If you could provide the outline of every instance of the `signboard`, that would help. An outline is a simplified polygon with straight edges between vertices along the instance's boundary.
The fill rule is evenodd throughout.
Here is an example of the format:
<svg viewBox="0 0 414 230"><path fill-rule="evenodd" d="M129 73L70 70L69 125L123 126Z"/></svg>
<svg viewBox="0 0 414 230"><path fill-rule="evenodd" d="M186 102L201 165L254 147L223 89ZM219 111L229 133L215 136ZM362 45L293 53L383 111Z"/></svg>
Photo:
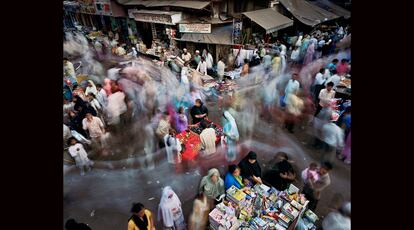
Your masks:
<svg viewBox="0 0 414 230"><path fill-rule="evenodd" d="M94 0L78 0L80 7L79 11L80 13L91 14L96 14L96 8L94 2Z"/></svg>
<svg viewBox="0 0 414 230"><path fill-rule="evenodd" d="M96 12L97 14L102 15L111 16L112 14L112 10L110 0L95 0L95 4Z"/></svg>
<svg viewBox="0 0 414 230"><path fill-rule="evenodd" d="M233 43L236 44L242 44L242 20L240 19L233 19Z"/></svg>
<svg viewBox="0 0 414 230"><path fill-rule="evenodd" d="M179 32L184 33L211 33L211 24L179 24Z"/></svg>
<svg viewBox="0 0 414 230"><path fill-rule="evenodd" d="M154 14L137 13L133 13L135 17L134 17L136 21L148 22L153 23L170 24L174 24L172 22L172 19L170 15Z"/></svg>

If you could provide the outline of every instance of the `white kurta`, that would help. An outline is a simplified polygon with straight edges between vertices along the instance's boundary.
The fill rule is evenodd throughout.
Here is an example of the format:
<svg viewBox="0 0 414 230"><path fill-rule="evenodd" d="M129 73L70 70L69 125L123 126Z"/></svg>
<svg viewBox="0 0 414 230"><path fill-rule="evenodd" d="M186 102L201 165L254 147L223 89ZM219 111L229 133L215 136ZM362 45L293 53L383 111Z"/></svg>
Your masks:
<svg viewBox="0 0 414 230"><path fill-rule="evenodd" d="M124 100L125 100L125 94L122 92L117 92L113 94L112 94L108 97L107 114L109 119L108 124L117 124L121 121L120 120L119 116L127 111L127 106Z"/></svg>
<svg viewBox="0 0 414 230"><path fill-rule="evenodd" d="M89 159L87 154L82 144L78 143L77 144L70 146L68 150L70 155L75 159L76 165L80 167L83 166L89 166L93 165L93 162Z"/></svg>
<svg viewBox="0 0 414 230"><path fill-rule="evenodd" d="M168 134L164 136L164 139L165 147L167 154L167 159L168 163L172 164L181 163L181 159L177 156L181 151L182 149L180 141L179 142L177 138L172 137ZM168 145L168 141L169 139L169 144L171 145Z"/></svg>

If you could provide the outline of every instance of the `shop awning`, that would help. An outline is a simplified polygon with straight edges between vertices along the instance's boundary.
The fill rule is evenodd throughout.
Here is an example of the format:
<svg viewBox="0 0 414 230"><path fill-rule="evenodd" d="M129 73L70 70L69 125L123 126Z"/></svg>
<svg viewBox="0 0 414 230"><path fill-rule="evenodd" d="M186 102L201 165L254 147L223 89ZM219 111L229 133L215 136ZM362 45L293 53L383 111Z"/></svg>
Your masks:
<svg viewBox="0 0 414 230"><path fill-rule="evenodd" d="M128 13L130 17L134 18L137 21L153 23L165 24L170 25L174 25L181 20L182 13L180 12L168 11L148 10L130 10Z"/></svg>
<svg viewBox="0 0 414 230"><path fill-rule="evenodd" d="M317 6L335 14L344 18L347 19L351 17L351 12L335 4L328 0L314 0L316 1L311 1L309 2Z"/></svg>
<svg viewBox="0 0 414 230"><path fill-rule="evenodd" d="M187 1L183 0L175 1L171 1L161 0L157 1L153 0L117 0L117 2L123 5L142 5L146 7L152 7L169 6L182 7L184 8L197 9L199 10L204 8L210 4L210 1Z"/></svg>
<svg viewBox="0 0 414 230"><path fill-rule="evenodd" d="M267 34L293 25L293 20L290 19L277 12L277 11L271 8L267 8L267 9L245 12L241 13L265 29Z"/></svg>
<svg viewBox="0 0 414 230"><path fill-rule="evenodd" d="M233 30L233 26L231 23L230 25L220 26L216 26L211 28L211 32L210 34L190 33L186 33L182 35L181 39L175 39L181 41L185 41L197 43L217 44L228 45L233 45L232 36Z"/></svg>
<svg viewBox="0 0 414 230"><path fill-rule="evenodd" d="M293 14L293 16L303 23L309 26L313 27L323 22L328 21L341 17L337 15L317 6L305 0L279 0L280 3L289 11Z"/></svg>

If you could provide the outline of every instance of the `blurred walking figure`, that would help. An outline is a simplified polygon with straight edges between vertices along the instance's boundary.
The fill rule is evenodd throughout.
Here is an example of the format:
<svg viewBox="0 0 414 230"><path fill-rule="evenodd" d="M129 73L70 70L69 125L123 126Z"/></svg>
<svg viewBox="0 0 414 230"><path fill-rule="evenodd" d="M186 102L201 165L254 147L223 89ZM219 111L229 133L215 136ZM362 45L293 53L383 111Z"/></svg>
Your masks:
<svg viewBox="0 0 414 230"><path fill-rule="evenodd" d="M227 151L226 158L228 162L231 162L237 159L237 142L239 139L239 133L236 122L233 116L227 111L226 110L223 114L224 119L225 117L225 122L223 126L223 131L224 137L221 138L223 138L227 148Z"/></svg>
<svg viewBox="0 0 414 230"><path fill-rule="evenodd" d="M322 226L324 230L350 230L351 228L351 204L350 202L346 202L343 206L336 211L331 212L323 219Z"/></svg>
<svg viewBox="0 0 414 230"><path fill-rule="evenodd" d="M158 218L163 224L163 229L168 230L185 230L186 226L180 200L176 194L169 185L163 188L161 200L159 204L158 211Z"/></svg>
<svg viewBox="0 0 414 230"><path fill-rule="evenodd" d="M177 164L181 163L181 153L180 153L182 149L180 141L174 136L176 136L176 132L175 130L170 128L169 130L169 134L165 135L164 140L166 150L167 154L167 159L168 163L173 164Z"/></svg>
<svg viewBox="0 0 414 230"><path fill-rule="evenodd" d="M90 172L94 163L88 158L88 155L85 150L82 144L77 141L74 137L70 137L68 140L68 145L70 145L69 150L68 148L69 153L75 160L76 166L80 169L80 173L82 176L86 174L84 170L85 166Z"/></svg>
<svg viewBox="0 0 414 230"><path fill-rule="evenodd" d="M193 203L193 209L189 219L188 229L191 230L202 230L206 229L206 227L208 219L209 206L207 201L207 197L202 193L199 193Z"/></svg>

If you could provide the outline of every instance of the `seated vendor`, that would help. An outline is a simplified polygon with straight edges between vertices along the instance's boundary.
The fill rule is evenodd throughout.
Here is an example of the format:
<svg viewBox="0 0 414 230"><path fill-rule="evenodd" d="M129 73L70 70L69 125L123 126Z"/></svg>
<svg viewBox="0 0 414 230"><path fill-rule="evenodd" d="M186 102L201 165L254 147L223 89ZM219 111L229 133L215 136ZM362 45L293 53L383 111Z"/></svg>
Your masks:
<svg viewBox="0 0 414 230"><path fill-rule="evenodd" d="M255 152L251 151L248 154L238 165L240 167L241 173L241 177L242 175L244 185L249 185L258 183L261 184L263 183L261 179L261 168L258 162L257 161L257 155Z"/></svg>
<svg viewBox="0 0 414 230"><path fill-rule="evenodd" d="M195 101L195 105L191 108L190 113L191 116L193 121L193 124L196 124L202 120L206 117L208 116L208 111L207 107L204 106L202 101L200 99L196 99Z"/></svg>
<svg viewBox="0 0 414 230"><path fill-rule="evenodd" d="M224 182L226 191L229 188L234 185L236 188L241 189L245 188L242 178L240 175L240 168L236 165L229 165L227 174L226 174Z"/></svg>
<svg viewBox="0 0 414 230"><path fill-rule="evenodd" d="M224 183L220 176L218 169L214 168L213 168L209 170L207 175L202 178L199 188L199 193L203 193L208 198L212 199L216 199L220 197L221 195L225 193L224 187Z"/></svg>

